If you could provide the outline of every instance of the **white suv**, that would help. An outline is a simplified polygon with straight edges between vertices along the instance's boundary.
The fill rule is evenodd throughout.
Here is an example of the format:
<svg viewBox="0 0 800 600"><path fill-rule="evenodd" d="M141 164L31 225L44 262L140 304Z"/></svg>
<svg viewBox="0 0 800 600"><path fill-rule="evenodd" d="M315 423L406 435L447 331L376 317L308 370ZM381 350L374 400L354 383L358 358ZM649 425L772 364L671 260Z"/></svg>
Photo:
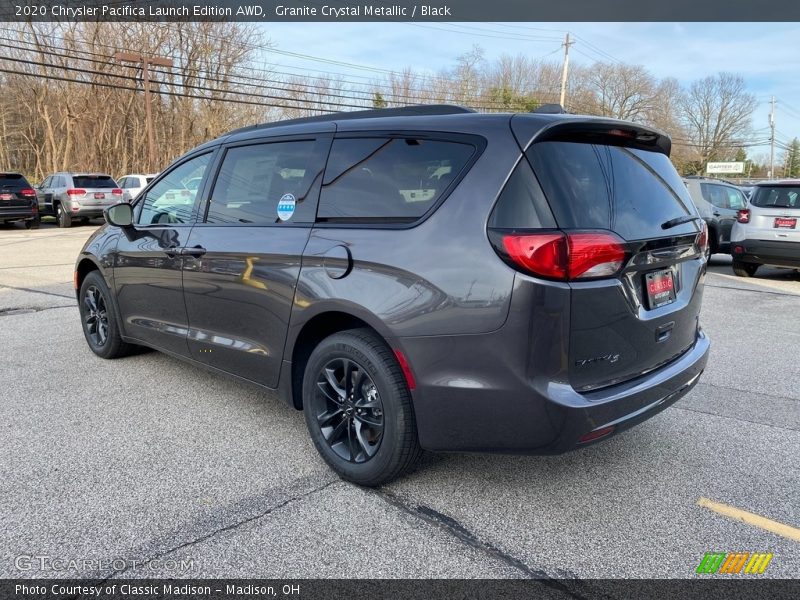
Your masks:
<svg viewBox="0 0 800 600"><path fill-rule="evenodd" d="M736 275L744 277L753 276L760 265L767 265L796 268L800 269L800 229L797 224L800 217L800 180L764 181L755 186L745 209L738 211L737 218L731 233L731 253L733 257L733 269Z"/></svg>
<svg viewBox="0 0 800 600"><path fill-rule="evenodd" d="M125 200L129 202L136 198L136 196L159 174L130 174L124 176L118 180L120 187L122 188L125 195Z"/></svg>

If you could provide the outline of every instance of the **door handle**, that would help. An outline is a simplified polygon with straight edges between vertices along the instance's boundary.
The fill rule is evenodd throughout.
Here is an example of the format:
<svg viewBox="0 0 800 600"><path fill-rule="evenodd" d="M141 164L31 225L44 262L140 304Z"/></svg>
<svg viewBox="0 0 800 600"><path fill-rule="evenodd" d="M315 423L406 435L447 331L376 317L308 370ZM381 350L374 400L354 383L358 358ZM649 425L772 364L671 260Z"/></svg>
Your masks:
<svg viewBox="0 0 800 600"><path fill-rule="evenodd" d="M184 256L201 257L208 251L200 245L192 247L183 247L178 250L178 255Z"/></svg>

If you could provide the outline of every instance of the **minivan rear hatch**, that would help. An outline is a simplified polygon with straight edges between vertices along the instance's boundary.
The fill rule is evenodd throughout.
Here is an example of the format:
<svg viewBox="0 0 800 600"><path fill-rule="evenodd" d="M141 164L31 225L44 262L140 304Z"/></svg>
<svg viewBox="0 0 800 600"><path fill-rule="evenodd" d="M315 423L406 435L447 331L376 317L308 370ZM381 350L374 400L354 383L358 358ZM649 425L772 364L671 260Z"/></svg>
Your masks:
<svg viewBox="0 0 800 600"><path fill-rule="evenodd" d="M512 129L525 152L525 168L531 168L536 186L552 213L552 224L568 238L569 252L579 252L586 241L583 263L564 277L571 287L568 375L571 384L577 391L589 391L635 378L674 360L693 345L697 335L704 269L705 227L685 187L669 160L670 140L659 133L618 121L560 118L525 139L526 124L516 127L526 116L512 118ZM605 254L610 261L586 270L585 266L603 262L591 254ZM525 222L513 226L525 229Z"/></svg>

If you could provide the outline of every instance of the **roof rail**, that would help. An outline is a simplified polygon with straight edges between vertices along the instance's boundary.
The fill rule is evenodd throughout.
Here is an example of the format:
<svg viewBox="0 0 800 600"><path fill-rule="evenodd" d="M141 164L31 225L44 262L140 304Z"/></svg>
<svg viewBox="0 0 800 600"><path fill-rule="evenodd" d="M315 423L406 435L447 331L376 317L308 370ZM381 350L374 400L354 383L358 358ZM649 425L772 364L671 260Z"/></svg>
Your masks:
<svg viewBox="0 0 800 600"><path fill-rule="evenodd" d="M254 125L248 126L231 131L227 135L239 133L251 130L298 124L383 117L406 116L431 116L477 112L469 108L455 105L437 104L435 105L415 105L402 107L339 112Z"/></svg>

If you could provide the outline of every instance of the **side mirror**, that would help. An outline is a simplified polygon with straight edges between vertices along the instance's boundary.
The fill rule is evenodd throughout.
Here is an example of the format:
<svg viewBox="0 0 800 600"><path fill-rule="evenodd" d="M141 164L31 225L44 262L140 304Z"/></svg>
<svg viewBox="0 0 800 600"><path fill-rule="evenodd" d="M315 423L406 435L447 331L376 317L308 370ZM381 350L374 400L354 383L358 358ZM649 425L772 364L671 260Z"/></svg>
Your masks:
<svg viewBox="0 0 800 600"><path fill-rule="evenodd" d="M106 222L114 226L121 227L131 227L133 220L133 213L132 206L128 203L124 202L112 206L104 210L103 214Z"/></svg>

